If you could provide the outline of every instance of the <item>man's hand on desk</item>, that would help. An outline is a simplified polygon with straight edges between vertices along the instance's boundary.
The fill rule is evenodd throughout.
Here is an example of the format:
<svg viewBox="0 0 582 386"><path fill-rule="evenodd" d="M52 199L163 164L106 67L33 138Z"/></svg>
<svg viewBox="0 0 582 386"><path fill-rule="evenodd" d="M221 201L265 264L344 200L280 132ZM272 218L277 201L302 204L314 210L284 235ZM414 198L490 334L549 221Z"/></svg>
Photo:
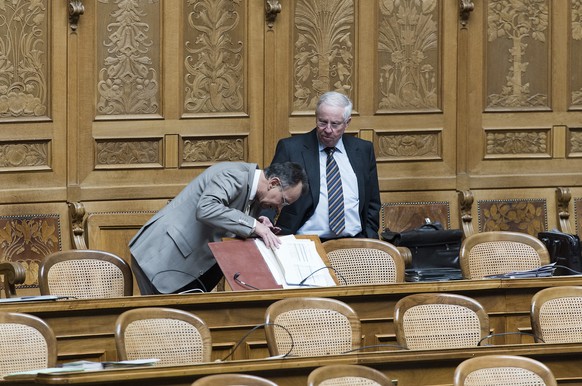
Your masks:
<svg viewBox="0 0 582 386"><path fill-rule="evenodd" d="M256 224L254 232L256 235L260 237L268 248L278 248L281 243L281 241L276 234L280 232L280 228L274 226L268 217L260 216Z"/></svg>

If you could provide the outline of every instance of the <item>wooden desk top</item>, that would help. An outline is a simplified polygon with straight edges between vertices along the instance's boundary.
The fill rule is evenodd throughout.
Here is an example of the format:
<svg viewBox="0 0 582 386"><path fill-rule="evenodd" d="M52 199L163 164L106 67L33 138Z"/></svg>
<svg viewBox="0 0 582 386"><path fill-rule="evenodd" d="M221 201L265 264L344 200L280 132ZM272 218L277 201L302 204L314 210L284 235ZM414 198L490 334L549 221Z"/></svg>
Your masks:
<svg viewBox="0 0 582 386"><path fill-rule="evenodd" d="M268 356L265 337L262 329L257 329L235 350L239 341L252 329L264 322L266 308L272 303L283 298L303 296L331 297L345 302L354 308L362 322L363 345L396 344L393 323L394 306L399 299L411 293L428 292L449 292L462 294L473 298L481 303L489 315L491 331L496 333L511 332L531 332L531 326L529 313L532 296L543 288L568 285L582 285L582 277L567 276L544 278L468 280L441 282L404 283L380 285L343 286L322 288L281 289L257 291L247 291L178 295L161 295L126 297L122 298L11 303L0 304L0 310L29 313L40 317L50 325L57 337L59 362L68 362L76 360L107 361L118 361L114 338L114 327L117 317L126 310L142 307L170 307L182 309L195 314L204 320L211 330L213 347L213 359L221 359L234 352L230 359L258 359ZM531 343L532 338L516 335L495 337L490 343L499 344Z"/></svg>
<svg viewBox="0 0 582 386"><path fill-rule="evenodd" d="M398 380L398 386L447 385L452 384L454 369L464 360L475 356L497 354L523 355L539 360L548 365L558 379L569 380L568 384L574 384L572 380L582 382L582 344L538 344L489 346L460 349L436 350L403 350L340 355L320 357L295 357L280 359L269 359L221 362L184 366L147 367L71 373L39 374L29 381L15 382L7 381L6 385L15 384L55 384L91 385L104 384L117 384L126 386L171 385L182 385L189 386L195 380L209 374L228 372L252 373L272 380L281 386L290 386L305 385L308 374L316 367L332 364L359 364L376 368L388 375L391 379Z"/></svg>

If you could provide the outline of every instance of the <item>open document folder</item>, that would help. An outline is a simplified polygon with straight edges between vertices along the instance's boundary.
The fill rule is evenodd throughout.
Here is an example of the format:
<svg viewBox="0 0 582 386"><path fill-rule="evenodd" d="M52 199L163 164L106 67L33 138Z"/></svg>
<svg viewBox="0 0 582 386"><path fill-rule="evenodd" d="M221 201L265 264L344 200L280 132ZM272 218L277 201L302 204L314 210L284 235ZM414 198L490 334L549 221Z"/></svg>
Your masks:
<svg viewBox="0 0 582 386"><path fill-rule="evenodd" d="M316 248L315 244L312 240L306 239L298 239L291 235L280 237L282 243L279 248L273 249L267 248L261 239L255 239L255 243L268 266L276 281L285 288L291 288L305 286L335 286L336 284L331 275L330 270L324 263Z"/></svg>
<svg viewBox="0 0 582 386"><path fill-rule="evenodd" d="M267 248L261 240L255 239L239 240L235 239L209 243L210 248L222 271L231 290L257 290L283 288L300 288L312 286L336 286L332 273L325 263L326 259L324 251L317 253L322 249L317 236L281 236L282 245L274 251Z"/></svg>

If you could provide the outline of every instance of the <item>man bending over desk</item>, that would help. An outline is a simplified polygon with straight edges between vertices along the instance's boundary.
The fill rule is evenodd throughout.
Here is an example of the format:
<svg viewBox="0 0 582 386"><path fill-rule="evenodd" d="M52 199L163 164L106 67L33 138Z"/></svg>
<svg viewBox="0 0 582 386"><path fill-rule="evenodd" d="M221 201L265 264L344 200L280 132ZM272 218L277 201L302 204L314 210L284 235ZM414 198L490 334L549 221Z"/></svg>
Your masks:
<svg viewBox="0 0 582 386"><path fill-rule="evenodd" d="M196 290L211 291L222 277L222 273L208 246L209 242L221 241L223 237L260 237L269 248L278 246L280 241L276 234L278 230L266 216L258 216L261 209L271 209L279 211L285 206L294 202L309 190L306 173L301 166L291 162L275 163L261 171L256 164L237 162L222 162L210 167L186 186L175 198L149 220L129 243L132 259L132 268L142 295L174 293Z"/></svg>

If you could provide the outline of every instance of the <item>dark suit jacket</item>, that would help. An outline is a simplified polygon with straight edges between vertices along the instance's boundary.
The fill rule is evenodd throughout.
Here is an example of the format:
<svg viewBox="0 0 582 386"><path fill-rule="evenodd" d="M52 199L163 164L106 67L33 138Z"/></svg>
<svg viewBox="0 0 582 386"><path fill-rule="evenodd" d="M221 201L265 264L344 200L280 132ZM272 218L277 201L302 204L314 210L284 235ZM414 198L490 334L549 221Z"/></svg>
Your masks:
<svg viewBox="0 0 582 386"><path fill-rule="evenodd" d="M307 133L283 139L278 142L275 155L271 163L276 163L288 161L295 162L303 166L308 176L310 188L310 194L303 196L293 204L283 208L276 225L281 227L284 234L295 234L300 227L309 219L314 212L319 200L320 189L319 146L315 129ZM343 135L343 142L351 165L357 177L359 198L359 213L363 232L357 237L378 238L380 198L376 162L373 146L371 142L347 135Z"/></svg>
<svg viewBox="0 0 582 386"><path fill-rule="evenodd" d="M208 242L219 241L225 236L249 237L255 221L253 215L258 215L259 207L251 209L250 215L242 213L247 205L257 165L248 163L223 162L210 167L188 185L165 207L153 216L138 232L129 244L132 255L148 278L161 293L171 293L194 281L213 266L216 262L208 246Z"/></svg>

